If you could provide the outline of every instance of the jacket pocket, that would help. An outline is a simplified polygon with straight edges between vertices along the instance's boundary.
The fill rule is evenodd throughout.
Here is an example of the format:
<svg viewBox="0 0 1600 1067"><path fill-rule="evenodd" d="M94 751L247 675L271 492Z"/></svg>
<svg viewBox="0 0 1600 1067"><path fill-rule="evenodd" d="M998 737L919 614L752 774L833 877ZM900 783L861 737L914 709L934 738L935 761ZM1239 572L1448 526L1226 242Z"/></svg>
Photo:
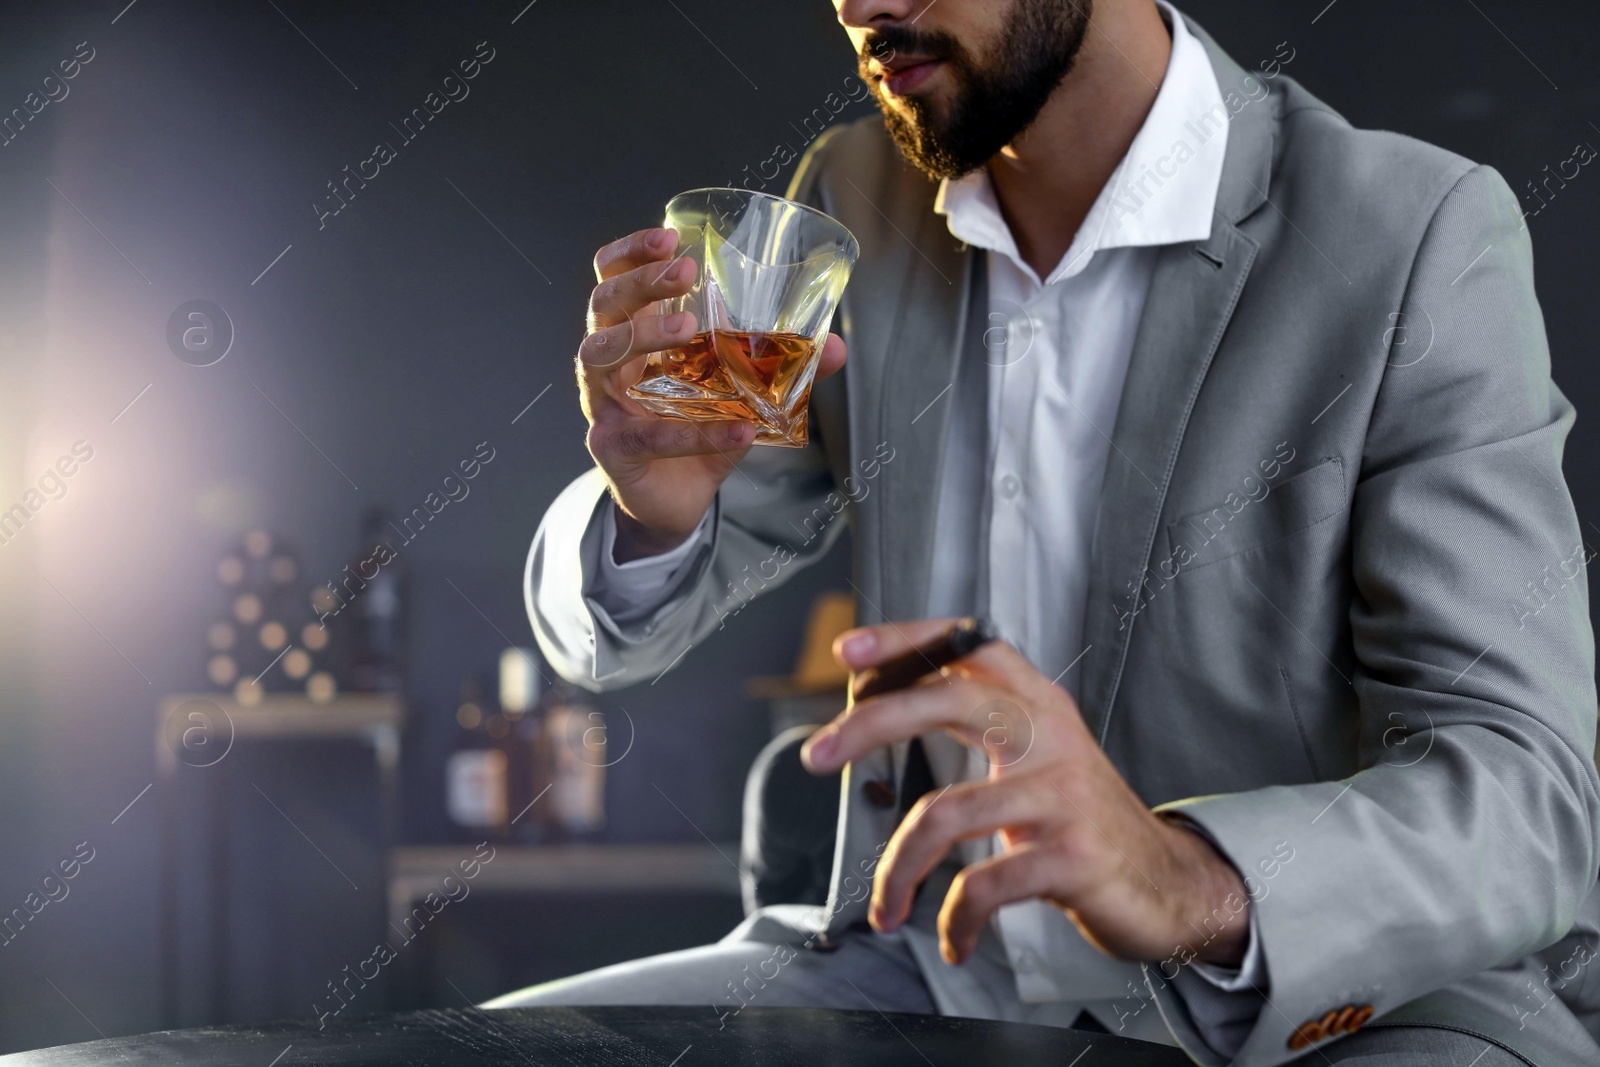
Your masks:
<svg viewBox="0 0 1600 1067"><path fill-rule="evenodd" d="M1202 567L1273 544L1344 511L1348 505L1341 458L1335 456L1272 487L1260 500L1237 495L1228 498L1237 506L1230 508L1227 503L1187 515L1167 525L1168 551L1181 570Z"/></svg>

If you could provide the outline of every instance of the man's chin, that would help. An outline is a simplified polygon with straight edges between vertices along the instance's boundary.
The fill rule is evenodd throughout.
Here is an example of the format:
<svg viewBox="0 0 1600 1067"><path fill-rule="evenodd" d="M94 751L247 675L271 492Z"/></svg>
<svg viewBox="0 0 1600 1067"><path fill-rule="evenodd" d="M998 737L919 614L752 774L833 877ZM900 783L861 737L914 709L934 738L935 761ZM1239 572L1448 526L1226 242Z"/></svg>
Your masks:
<svg viewBox="0 0 1600 1067"><path fill-rule="evenodd" d="M956 157L930 138L919 128L905 121L903 117L885 112L885 127L905 160L933 181L959 178L980 168L986 161L973 162Z"/></svg>
<svg viewBox="0 0 1600 1067"><path fill-rule="evenodd" d="M936 86L928 85L910 93L900 94L893 93L880 86L875 93L876 102L881 110L899 117L907 125L920 128L932 123L942 122L950 108L946 93Z"/></svg>
<svg viewBox="0 0 1600 1067"><path fill-rule="evenodd" d="M888 132L906 161L932 180L954 179L969 173L984 165L988 158L974 161L960 153L952 152L948 137L941 130L948 121L947 116L958 104L946 99L947 92L931 87L926 91L901 98L877 88L875 97Z"/></svg>

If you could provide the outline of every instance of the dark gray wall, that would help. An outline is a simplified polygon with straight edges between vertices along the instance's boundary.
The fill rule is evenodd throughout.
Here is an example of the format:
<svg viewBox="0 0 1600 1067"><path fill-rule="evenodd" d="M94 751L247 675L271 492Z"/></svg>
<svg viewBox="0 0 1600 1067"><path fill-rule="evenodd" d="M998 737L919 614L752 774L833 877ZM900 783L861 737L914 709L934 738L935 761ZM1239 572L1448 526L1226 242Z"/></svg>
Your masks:
<svg viewBox="0 0 1600 1067"><path fill-rule="evenodd" d="M420 841L440 837L438 762L461 674L489 667L504 639L527 640L518 589L524 550L545 504L586 462L570 370L596 245L655 219L675 190L725 182L805 138L798 127L855 68L826 2L754 5L721 0L343 4L113 0L92 4L0 4L0 114L10 112L85 40L95 57L0 155L0 503L9 507L74 440L90 441L96 455L0 556L0 913L20 905L43 871L88 840L96 858L0 957L0 1051L150 1029L156 1018L156 806L149 795L117 816L154 779L152 735L157 694L196 685L201 625L215 612L214 559L238 530L258 523L297 539L311 574L331 577L347 559L364 506L414 507L479 441L492 441L498 458L405 554L414 579L413 723L407 737L407 834ZM1187 8L1249 67L1291 44L1291 73L1359 124L1402 130L1495 165L1518 191L1584 140L1600 146L1600 71L1591 58L1600 15L1577 2L1196 1ZM382 917L371 773L359 748L244 751L183 784L184 826L197 831L219 797L233 814L237 945L226 1018L303 1015L326 979L369 951ZM841 558L752 608L657 684L614 695L638 728L636 748L611 779L612 840L725 840L736 834L739 779L766 728L741 679L788 670L805 606L817 587L845 584ZM1600 224L1600 176L1587 167L1531 225L1558 380L1580 409L1566 468L1588 530L1600 516L1592 411L1600 406L1591 302ZM326 182L364 158L482 40L495 58L339 215L317 222ZM168 315L194 297L222 304L238 329L232 352L202 370L175 360L163 338ZM356 891L257 795L259 787L361 888ZM202 912L184 906L185 943L198 944ZM189 989L187 1022L207 1018L203 990ZM204 896L190 861L184 901Z"/></svg>

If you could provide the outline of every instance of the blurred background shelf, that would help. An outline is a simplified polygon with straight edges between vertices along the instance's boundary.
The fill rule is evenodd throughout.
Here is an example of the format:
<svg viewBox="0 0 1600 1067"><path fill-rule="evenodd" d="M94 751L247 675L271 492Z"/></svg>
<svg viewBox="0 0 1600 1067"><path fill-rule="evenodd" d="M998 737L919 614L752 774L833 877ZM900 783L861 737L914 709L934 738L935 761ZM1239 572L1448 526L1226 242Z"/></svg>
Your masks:
<svg viewBox="0 0 1600 1067"><path fill-rule="evenodd" d="M469 881L473 892L534 894L556 892L691 892L739 894L738 844L609 844L508 845L493 843L493 858ZM438 892L442 877L458 873L460 861L478 858L472 846L405 846L389 851L388 898L390 922L397 925L428 892Z"/></svg>
<svg viewBox="0 0 1600 1067"><path fill-rule="evenodd" d="M616 961L610 938L625 936L640 956L712 941L726 933L741 918L738 843L516 845L491 843L494 852L472 845L399 847L388 853L388 943L398 950L388 993L392 1007L459 1001L463 984L473 1000ZM436 893L431 909L423 902Z"/></svg>
<svg viewBox="0 0 1600 1067"><path fill-rule="evenodd" d="M344 694L319 702L301 694L265 693L254 704L242 704L226 693L178 693L159 699L155 737L160 801L161 1013L164 1027L179 1026L180 985L178 815L174 785L180 767L208 768L222 761L240 741L300 741L353 740L371 745L376 766L381 833L385 847L395 841L399 816L400 735L405 718L405 705L399 694ZM207 784L206 907L209 932L205 971L212 1017L224 1017L228 1006L231 941L229 901L233 875L229 846L230 810L222 777L212 774Z"/></svg>
<svg viewBox="0 0 1600 1067"><path fill-rule="evenodd" d="M253 706L245 706L224 693L170 694L159 701L158 715L161 725L157 734L158 766L167 771L178 762L186 731L201 725L177 713L186 704L211 705L226 715L234 738L275 739L303 739L323 737L352 737L370 739L380 760L398 761L400 730L404 720L404 704L399 694L343 694L321 704L299 694L266 694Z"/></svg>

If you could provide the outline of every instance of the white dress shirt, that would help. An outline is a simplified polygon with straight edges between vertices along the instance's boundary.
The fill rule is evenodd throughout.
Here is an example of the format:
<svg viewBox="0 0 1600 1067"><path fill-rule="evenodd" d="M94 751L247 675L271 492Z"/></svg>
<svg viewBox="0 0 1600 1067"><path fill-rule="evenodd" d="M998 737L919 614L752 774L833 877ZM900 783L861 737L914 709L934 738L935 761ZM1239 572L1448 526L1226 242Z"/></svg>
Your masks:
<svg viewBox="0 0 1600 1067"><path fill-rule="evenodd" d="M1059 263L1042 279L1020 256L985 169L942 183L934 206L956 238L986 252L988 296L985 368L963 367L975 389L951 389L953 443L942 473L928 616L985 613L1035 667L1073 693L1078 687L1088 583L1100 490L1128 365L1160 247L1208 238L1226 149L1228 112L1204 48L1169 5L1160 4L1174 41L1165 77L1143 125ZM1122 1003L1077 998L1065 990L1085 988L1080 974L1082 938L1058 908L1037 899L1003 908L996 919L1022 1004L1061 1004L1069 1018L1084 1007L1114 1032L1167 1040L1154 1007L1128 993ZM613 561L614 517L606 512L599 576L590 594L619 624L639 620L658 608L710 531L709 520L682 547L665 554L620 565ZM1266 983L1253 919L1248 956L1241 972L1195 966L1211 986L1180 977L1180 987L1201 1031L1219 1052L1231 1054L1261 1005L1258 997L1226 995ZM928 932L907 932L941 1009L963 1015L960 983L951 981ZM988 769L982 754L973 751L963 777L982 777ZM964 849L968 862L987 852L991 842ZM986 394L986 405L960 400Z"/></svg>

